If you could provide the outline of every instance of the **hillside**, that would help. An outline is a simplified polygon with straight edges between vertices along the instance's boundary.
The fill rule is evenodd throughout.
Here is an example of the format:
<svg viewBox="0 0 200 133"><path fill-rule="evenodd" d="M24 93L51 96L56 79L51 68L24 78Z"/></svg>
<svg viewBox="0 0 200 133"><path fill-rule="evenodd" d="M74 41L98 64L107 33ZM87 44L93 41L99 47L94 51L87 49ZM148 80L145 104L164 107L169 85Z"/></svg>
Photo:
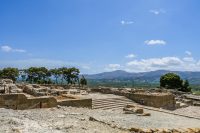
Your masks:
<svg viewBox="0 0 200 133"><path fill-rule="evenodd" d="M133 73L128 72L120 70L116 70L118 71L106 72L97 74L89 75L85 75L85 76L89 81L101 83L99 82L132 82L130 81L137 83L151 83L158 84L159 82L160 77L164 74L168 73L169 72L177 73L179 75L184 79L188 79L189 80L191 84L195 85L199 85L200 83L200 72L196 72L182 71L174 71L160 70L147 72Z"/></svg>

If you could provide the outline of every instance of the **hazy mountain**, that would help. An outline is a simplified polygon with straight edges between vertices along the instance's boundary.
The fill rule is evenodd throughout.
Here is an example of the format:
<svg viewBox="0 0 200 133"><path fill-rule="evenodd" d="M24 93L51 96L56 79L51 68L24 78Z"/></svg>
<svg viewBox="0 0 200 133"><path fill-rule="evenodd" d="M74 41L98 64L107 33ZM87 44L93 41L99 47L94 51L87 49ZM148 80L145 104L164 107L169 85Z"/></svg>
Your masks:
<svg viewBox="0 0 200 133"><path fill-rule="evenodd" d="M133 73L128 72L120 70L116 70L118 71L106 72L105 72L97 74L89 75L85 75L86 78L92 80L132 80L143 81L154 82L158 82L160 78L160 76L169 72L177 73L179 75L184 79L187 79L192 82L190 83L196 84L200 84L200 72L196 72L182 71L174 71L160 70L147 72Z"/></svg>

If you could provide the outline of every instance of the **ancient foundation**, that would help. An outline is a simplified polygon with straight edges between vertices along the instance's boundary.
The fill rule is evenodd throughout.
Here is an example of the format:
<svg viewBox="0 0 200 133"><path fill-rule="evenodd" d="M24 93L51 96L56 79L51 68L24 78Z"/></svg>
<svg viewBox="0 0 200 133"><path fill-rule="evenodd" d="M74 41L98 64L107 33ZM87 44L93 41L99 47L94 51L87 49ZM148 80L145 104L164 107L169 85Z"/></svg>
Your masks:
<svg viewBox="0 0 200 133"><path fill-rule="evenodd" d="M175 97L172 93L166 92L148 92L148 90L135 90L121 89L104 87L105 88L94 89L91 91L98 92L105 94L113 94L127 97L127 98L132 100L142 105L154 107L159 108L170 109L175 109L176 101L175 102Z"/></svg>
<svg viewBox="0 0 200 133"><path fill-rule="evenodd" d="M129 94L127 98L128 98L142 105L144 105L158 108L173 109L175 108L175 98L173 94L165 93L132 93L134 94Z"/></svg>
<svg viewBox="0 0 200 133"><path fill-rule="evenodd" d="M48 108L55 107L57 106L57 102L55 98L53 97L46 97L28 98L24 95L26 94L2 94L4 95L0 95L0 108L17 109L22 110L26 109L43 108Z"/></svg>
<svg viewBox="0 0 200 133"><path fill-rule="evenodd" d="M92 108L92 99L83 99L76 97L72 98L68 98L60 100L58 100L54 97L50 96L37 97L27 98L25 94L21 93L22 94L6 94L0 95L0 108L14 109L17 110L33 109L38 108L48 108L57 107L57 105L64 106L81 107Z"/></svg>

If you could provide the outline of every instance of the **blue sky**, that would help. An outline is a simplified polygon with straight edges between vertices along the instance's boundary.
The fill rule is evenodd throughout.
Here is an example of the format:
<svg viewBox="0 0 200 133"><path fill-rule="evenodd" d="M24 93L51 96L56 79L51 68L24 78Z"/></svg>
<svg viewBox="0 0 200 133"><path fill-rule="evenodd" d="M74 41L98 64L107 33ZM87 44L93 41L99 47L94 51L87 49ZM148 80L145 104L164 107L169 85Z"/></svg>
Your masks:
<svg viewBox="0 0 200 133"><path fill-rule="evenodd" d="M45 66L49 68L67 66L75 66L80 68L82 73L96 73L121 69L132 72L151 71L161 69L187 71L200 71L200 56L199 52L200 32L200 17L199 10L200 0L107 0L18 0L0 0L0 67L13 67L26 68L30 66Z"/></svg>

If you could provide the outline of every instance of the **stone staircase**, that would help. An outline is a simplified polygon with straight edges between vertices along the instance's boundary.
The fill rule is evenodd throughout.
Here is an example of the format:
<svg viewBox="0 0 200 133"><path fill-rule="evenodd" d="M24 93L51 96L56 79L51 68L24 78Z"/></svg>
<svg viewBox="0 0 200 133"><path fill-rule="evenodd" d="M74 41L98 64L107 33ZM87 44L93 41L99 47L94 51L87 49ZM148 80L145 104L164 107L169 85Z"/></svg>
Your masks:
<svg viewBox="0 0 200 133"><path fill-rule="evenodd" d="M92 102L92 109L101 109L105 110L118 108L122 108L126 106L128 104L134 104L135 102L131 100L124 97L120 97L118 98L114 98L98 99L93 99Z"/></svg>

